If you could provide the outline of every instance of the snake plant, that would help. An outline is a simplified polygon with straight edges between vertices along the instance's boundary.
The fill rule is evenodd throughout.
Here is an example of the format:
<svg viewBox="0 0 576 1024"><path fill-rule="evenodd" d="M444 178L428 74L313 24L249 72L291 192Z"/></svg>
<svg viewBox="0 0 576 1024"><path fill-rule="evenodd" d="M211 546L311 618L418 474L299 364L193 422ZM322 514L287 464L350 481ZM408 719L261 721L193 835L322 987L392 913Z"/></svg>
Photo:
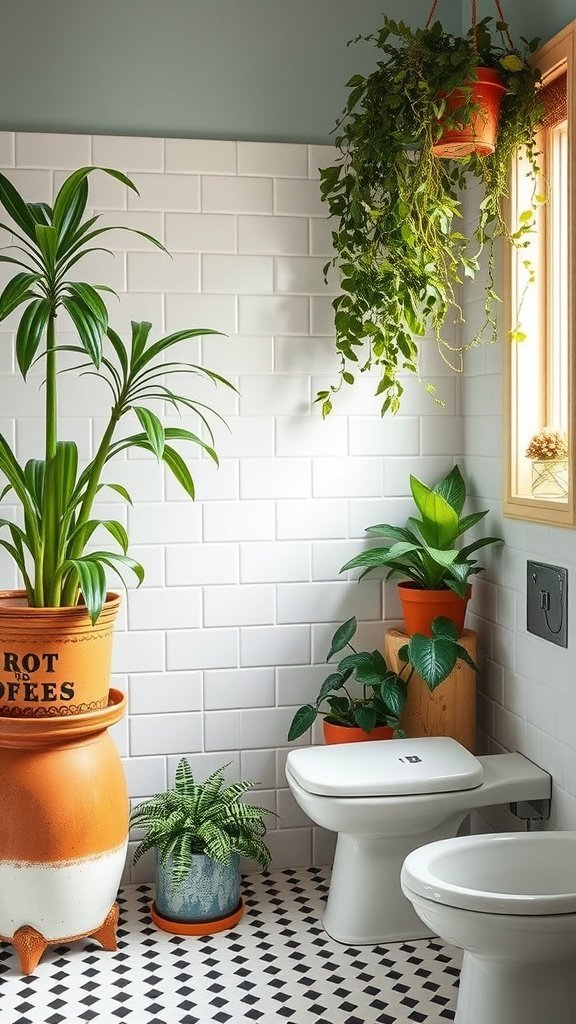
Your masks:
<svg viewBox="0 0 576 1024"><path fill-rule="evenodd" d="M187 395L170 390L166 382L172 374L200 375L214 383L233 386L220 375L193 363L170 360L170 350L180 343L200 335L220 333L209 329L184 329L153 340L151 323L134 321L128 341L111 328L103 294L115 294L111 288L78 281L77 265L90 253L102 249L99 237L116 227L98 226L99 215L86 215L90 174L98 169L137 193L134 183L124 173L108 168L83 167L71 174L62 184L52 207L44 203L27 203L5 175L0 174L0 202L9 219L0 226L10 236L9 255L0 253L0 261L18 268L0 296L0 322L18 311L15 346L18 366L24 378L37 360L45 361L45 440L43 458L32 459L21 466L7 439L0 434L0 469L6 480L0 501L12 492L22 509L21 525L8 519L0 519L0 527L9 532L0 541L19 569L31 607L72 606L82 597L92 622L96 622L106 598L106 571L132 570L140 584L145 569L127 554L129 539L121 521L94 518L93 504L102 487L109 487L129 502L129 492L119 483L102 483L102 473L110 459L129 449L144 449L163 461L190 497L194 498L194 481L182 456L170 442L191 442L217 463L208 415L215 411ZM111 391L110 415L91 462L81 469L76 443L58 438L59 374L69 369L98 376ZM208 440L182 427L166 427L150 406L158 404L195 413L206 428ZM73 325L78 342L70 345L58 344L57 325L59 313L66 313ZM86 550L99 526L108 532L120 550ZM119 422L132 411L142 429L136 433L118 436ZM74 367L60 367L58 358L65 352L80 360ZM120 227L134 232L167 253L162 243L144 231Z"/></svg>
<svg viewBox="0 0 576 1024"><path fill-rule="evenodd" d="M264 816L271 812L264 808L243 803L242 796L256 785L248 781L240 781L226 787L224 780L225 765L219 768L202 783L195 782L190 764L186 758L181 758L176 770L174 788L159 794L136 806L131 815L131 825L145 830L145 836L134 851L134 864L148 849L156 849L162 865L171 864L173 886L177 889L189 872L194 855L203 854L222 864L227 864L234 853L254 860L265 870L270 864L270 853L263 839L265 832Z"/></svg>

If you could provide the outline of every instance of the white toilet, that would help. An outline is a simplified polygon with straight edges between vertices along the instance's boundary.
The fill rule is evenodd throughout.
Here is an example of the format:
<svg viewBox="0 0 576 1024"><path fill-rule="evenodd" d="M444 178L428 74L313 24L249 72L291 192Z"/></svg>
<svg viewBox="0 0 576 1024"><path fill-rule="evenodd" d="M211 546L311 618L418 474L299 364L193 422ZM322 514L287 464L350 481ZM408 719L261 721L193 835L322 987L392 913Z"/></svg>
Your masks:
<svg viewBox="0 0 576 1024"><path fill-rule="evenodd" d="M400 889L400 874L403 861L412 850L437 840L453 836L470 810L499 803L550 798L551 777L519 753L475 757L453 739L436 737L419 739L375 741L300 748L289 752L286 767L287 781L298 804L316 824L338 833L330 890L323 921L327 933L339 941L350 944L370 944L425 936L431 934Z"/></svg>
<svg viewBox="0 0 576 1024"><path fill-rule="evenodd" d="M448 839L414 851L408 857L402 870L402 888L424 922L441 938L465 950L455 1024L574 1024L576 1017L576 832L542 832L494 834Z"/></svg>

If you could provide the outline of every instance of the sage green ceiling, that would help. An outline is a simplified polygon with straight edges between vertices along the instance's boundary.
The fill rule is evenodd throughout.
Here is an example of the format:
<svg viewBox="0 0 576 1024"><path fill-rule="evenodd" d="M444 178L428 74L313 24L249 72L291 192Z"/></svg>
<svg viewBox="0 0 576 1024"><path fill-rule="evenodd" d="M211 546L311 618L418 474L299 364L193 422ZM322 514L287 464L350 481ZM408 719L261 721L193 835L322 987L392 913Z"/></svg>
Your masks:
<svg viewBox="0 0 576 1024"><path fill-rule="evenodd" d="M0 0L0 129L158 135L326 142L346 95L345 82L353 73L373 67L376 53L368 44L345 46L350 37L377 29L382 11L415 24L424 24L430 0ZM576 15L576 0L503 0L504 10L516 34L547 38ZM458 30L469 23L471 0L439 0L437 12L447 29ZM495 12L494 0L479 0L481 15Z"/></svg>
<svg viewBox="0 0 576 1024"><path fill-rule="evenodd" d="M424 22L430 0L0 0L0 129L131 134L326 142L346 95L345 82L354 72L371 69L375 60L373 48L365 44L347 48L346 43L354 34L372 32L379 24L382 10L417 24ZM459 28L459 0L443 0L446 27Z"/></svg>
<svg viewBox="0 0 576 1024"><path fill-rule="evenodd" d="M521 35L526 38L539 37L544 41L552 36L572 20L576 19L576 0L501 0L505 18L509 23L515 40ZM496 11L495 0L478 0L479 16L494 15ZM463 26L469 27L471 14L471 0L462 0ZM439 10L448 5L451 0L439 0Z"/></svg>

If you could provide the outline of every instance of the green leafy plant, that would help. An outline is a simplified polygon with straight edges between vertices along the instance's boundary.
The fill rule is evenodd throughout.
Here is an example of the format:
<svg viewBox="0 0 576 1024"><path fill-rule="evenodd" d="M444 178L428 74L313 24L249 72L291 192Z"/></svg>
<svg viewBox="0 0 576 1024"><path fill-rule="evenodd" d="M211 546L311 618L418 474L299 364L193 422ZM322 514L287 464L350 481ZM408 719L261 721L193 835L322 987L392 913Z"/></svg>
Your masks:
<svg viewBox="0 0 576 1024"><path fill-rule="evenodd" d="M0 296L0 322L18 310L20 314L15 343L18 366L24 378L36 360L45 361L45 456L20 465L6 438L0 435L0 469L7 481L0 500L12 491L22 509L22 525L2 518L0 524L11 537L0 541L20 570L30 606L74 606L82 595L92 622L96 622L106 598L106 570L132 570L140 584L145 573L141 565L127 555L128 538L122 522L96 519L93 513L93 502L102 488L107 486L129 502L131 496L121 484L101 482L104 468L111 459L128 449L144 449L163 461L189 495L194 498L194 482L182 455L170 442L190 442L218 462L207 414L215 411L187 395L171 390L166 383L173 374L199 375L218 385L233 386L218 374L194 363L170 360L170 350L180 343L200 335L220 333L209 329L186 329L152 340L150 322L132 323L131 339L125 342L110 326L102 293L114 293L109 287L76 281L76 265L90 253L99 249L100 236L115 228L97 226L98 216L86 216L89 174L99 169L137 193L134 183L121 172L107 168L82 167L67 178L58 192L53 207L43 203L27 203L4 175L0 174L0 203L12 221L0 225L12 238L11 255L0 254L0 261L19 268ZM111 391L111 412L92 460L81 470L76 443L58 439L58 376L68 368L99 377ZM210 444L192 431L179 427L165 427L150 405L158 404L195 413L206 428ZM56 323L59 312L67 312L79 339L77 344L57 345ZM99 526L106 530L121 550L85 550ZM125 436L116 436L119 422L132 411L142 430ZM63 351L81 359L77 366L61 368L58 361ZM163 244L145 232L135 231L164 252Z"/></svg>
<svg viewBox="0 0 576 1024"><path fill-rule="evenodd" d="M378 726L387 725L392 727L396 735L403 736L400 720L407 698L407 686L416 670L432 690L449 675L460 657L475 669L476 667L468 653L458 642L458 631L450 620L440 617L434 620L432 638L415 634L399 653L400 659L406 663L398 674L390 669L380 651L358 652L352 644L357 628L357 619L352 617L340 626L334 634L326 661L348 647L352 652L340 660L335 671L324 680L315 703L302 706L295 713L288 734L289 742L299 738L313 725L319 714L332 724L359 728L368 733Z"/></svg>
<svg viewBox="0 0 576 1024"><path fill-rule="evenodd" d="M399 576L406 578L426 590L451 589L462 597L466 596L469 578L483 569L472 555L481 548L501 542L498 537L482 537L462 547L456 547L457 540L486 516L488 510L462 516L466 495L466 485L459 468L455 467L431 488L411 475L410 484L413 498L421 518L409 517L409 527L403 528L386 524L375 525L366 529L368 535L390 538L393 543L385 546L371 548L354 557L342 567L341 572L359 567L363 568L360 579L368 573L383 566L388 566L387 579Z"/></svg>
<svg viewBox="0 0 576 1024"><path fill-rule="evenodd" d="M183 757L176 768L174 788L159 794L136 806L131 815L132 827L145 829L145 835L134 851L134 864L149 849L155 848L164 867L170 862L174 888L180 886L190 870L193 855L202 854L221 864L227 864L234 853L254 860L265 870L270 864L270 853L263 839L266 831L264 816L271 813L267 809L242 802L243 795L254 788L255 783L242 781L226 786L224 779L225 765L219 768L202 783L195 782L189 762Z"/></svg>
<svg viewBox="0 0 576 1024"><path fill-rule="evenodd" d="M357 74L350 79L348 100L336 130L336 145L342 153L336 164L321 171L321 195L336 223L332 236L336 254L332 261L340 270L342 293L334 300L336 345L341 360L340 381L317 395L324 417L331 412L333 395L345 384L353 384L357 372L380 370L376 393L383 398L382 413L398 410L403 390L401 375L407 371L419 375L418 339L433 334L446 361L460 370L462 347L442 338L443 324L463 322L456 288L466 279L475 279L486 253L485 320L470 345L496 339L494 245L501 236L520 249L528 247L536 206L546 198L537 194L536 134L540 110L537 98L538 71L528 63L539 42L523 40L524 51L513 48L505 22L495 23L503 43L491 40L491 18L485 18L465 37L450 35L437 20L430 28L414 29L385 16L381 30L365 38L380 51L376 69L367 77ZM473 154L460 160L437 159L432 150L444 129L464 125L477 108L472 99L470 85L477 67L497 68L506 87L495 154L485 157ZM512 155L523 150L534 185L531 204L512 228L506 223L503 206L508 193L508 174ZM483 187L476 225L467 235L463 225L462 191L478 184ZM445 97L456 89L462 92L462 104L449 113ZM526 258L529 277L534 272Z"/></svg>
<svg viewBox="0 0 576 1024"><path fill-rule="evenodd" d="M398 652L398 657L420 675L431 691L447 678L456 666L458 660L462 660L476 672L477 666L465 647L459 643L458 627L449 619L441 616L432 620L432 634L430 638L416 632Z"/></svg>

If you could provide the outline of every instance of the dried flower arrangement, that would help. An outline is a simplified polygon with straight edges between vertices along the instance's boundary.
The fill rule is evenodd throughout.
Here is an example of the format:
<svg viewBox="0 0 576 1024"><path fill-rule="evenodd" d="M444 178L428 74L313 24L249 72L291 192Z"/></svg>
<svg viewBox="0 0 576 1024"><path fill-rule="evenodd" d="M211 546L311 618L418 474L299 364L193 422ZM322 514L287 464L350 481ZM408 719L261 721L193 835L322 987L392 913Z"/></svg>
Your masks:
<svg viewBox="0 0 576 1024"><path fill-rule="evenodd" d="M526 450L526 455L529 459L541 461L560 460L568 459L568 441L566 433L552 430L547 428L543 428L533 436Z"/></svg>

